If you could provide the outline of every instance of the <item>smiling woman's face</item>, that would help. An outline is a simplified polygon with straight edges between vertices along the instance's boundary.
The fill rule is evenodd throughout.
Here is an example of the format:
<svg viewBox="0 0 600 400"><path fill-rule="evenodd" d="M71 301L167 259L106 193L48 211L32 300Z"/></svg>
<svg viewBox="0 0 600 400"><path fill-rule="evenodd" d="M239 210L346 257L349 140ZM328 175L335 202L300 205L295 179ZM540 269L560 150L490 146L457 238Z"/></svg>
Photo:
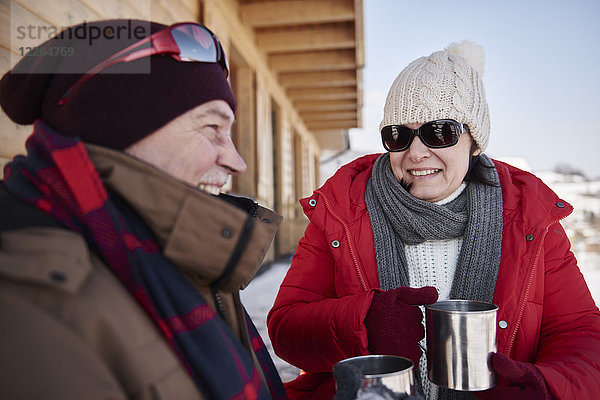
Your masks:
<svg viewBox="0 0 600 400"><path fill-rule="evenodd" d="M456 145L450 147L438 149L431 149L424 145L420 138L415 137L407 150L399 152L390 152L390 158L391 168L397 180L410 185L410 194L422 200L433 202L442 200L456 191L465 178L468 169L471 156L470 152L473 141L470 133L462 133ZM412 129L416 129L424 124L405 124ZM473 155L479 154L481 150L477 149Z"/></svg>

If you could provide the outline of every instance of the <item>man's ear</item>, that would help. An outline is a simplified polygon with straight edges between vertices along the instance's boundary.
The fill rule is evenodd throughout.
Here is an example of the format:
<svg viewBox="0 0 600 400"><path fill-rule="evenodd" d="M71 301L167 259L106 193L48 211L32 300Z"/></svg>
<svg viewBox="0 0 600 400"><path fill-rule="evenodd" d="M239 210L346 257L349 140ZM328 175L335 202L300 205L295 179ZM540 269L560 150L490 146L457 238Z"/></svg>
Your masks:
<svg viewBox="0 0 600 400"><path fill-rule="evenodd" d="M482 153L480 148L478 147L473 151L472 156L477 156L481 154Z"/></svg>

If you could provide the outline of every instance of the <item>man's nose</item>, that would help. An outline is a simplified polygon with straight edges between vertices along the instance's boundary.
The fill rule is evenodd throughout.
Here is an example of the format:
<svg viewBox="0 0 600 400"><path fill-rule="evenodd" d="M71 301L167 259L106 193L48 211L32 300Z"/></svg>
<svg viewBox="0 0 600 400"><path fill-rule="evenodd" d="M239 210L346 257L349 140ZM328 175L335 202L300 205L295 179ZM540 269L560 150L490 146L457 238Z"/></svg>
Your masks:
<svg viewBox="0 0 600 400"><path fill-rule="evenodd" d="M233 142L229 139L223 147L219 160L219 164L223 167L227 169L232 175L237 175L241 174L246 171L247 167L245 162L237 150Z"/></svg>

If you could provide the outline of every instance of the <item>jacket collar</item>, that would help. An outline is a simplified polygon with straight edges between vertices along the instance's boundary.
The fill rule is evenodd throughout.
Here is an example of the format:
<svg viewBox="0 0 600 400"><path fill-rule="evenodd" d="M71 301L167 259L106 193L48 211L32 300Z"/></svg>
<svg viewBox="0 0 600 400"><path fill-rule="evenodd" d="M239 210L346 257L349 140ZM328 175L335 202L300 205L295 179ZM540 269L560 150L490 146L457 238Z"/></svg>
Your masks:
<svg viewBox="0 0 600 400"><path fill-rule="evenodd" d="M251 213L241 204L247 204L248 200L231 202L206 193L175 179L151 165L120 152L86 143L86 149L102 181L109 190L119 195L132 206L152 231L164 255L184 273L193 275L196 281L201 284L210 285L224 274L233 253L241 252L233 270L227 269L228 278L222 279L223 283L219 288L225 292L244 288L251 280L260 266L281 221L281 216L250 201L253 205ZM254 219L253 227L243 246L239 243L249 218Z"/></svg>
<svg viewBox="0 0 600 400"><path fill-rule="evenodd" d="M517 218L522 221L524 228L528 230L538 227L544 228L550 224L566 217L573 211L573 207L566 201L562 199L537 177L532 174L497 160L493 160L499 176L502 189L504 218L509 219Z"/></svg>
<svg viewBox="0 0 600 400"><path fill-rule="evenodd" d="M573 209L571 205L559 197L538 178L532 174L496 160L492 160L496 167L502 188L504 218L523 218L524 227L531 228L541 225L544 227L569 215ZM344 215L349 221L358 218L366 211L366 204L364 200L364 191L367 183L371 176L373 164L382 153L367 155L359 158L342 167L316 192L329 198L331 204L336 206L337 215ZM345 191L338 188L350 188Z"/></svg>
<svg viewBox="0 0 600 400"><path fill-rule="evenodd" d="M361 217L366 211L366 203L364 199L365 188L368 181L371 177L374 162L382 155L380 154L371 154L356 159L340 168L337 171L323 186L315 191L329 200L330 207L335 207L337 213L341 216L348 220L354 220ZM344 187L344 191L339 189Z"/></svg>

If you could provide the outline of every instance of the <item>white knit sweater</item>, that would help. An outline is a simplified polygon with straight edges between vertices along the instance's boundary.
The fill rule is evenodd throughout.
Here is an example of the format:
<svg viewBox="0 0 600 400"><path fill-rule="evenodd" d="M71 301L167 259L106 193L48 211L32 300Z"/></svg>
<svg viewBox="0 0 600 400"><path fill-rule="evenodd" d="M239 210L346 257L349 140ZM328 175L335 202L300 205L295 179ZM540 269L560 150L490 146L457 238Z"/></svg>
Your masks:
<svg viewBox="0 0 600 400"><path fill-rule="evenodd" d="M440 301L449 299L452 284L456 269L459 256L463 241L462 237L453 239L429 241L414 245L404 245L408 267L409 283L411 287L418 288L425 286L434 286L438 291ZM437 400L437 386L429 382L427 378L427 371L426 356L420 358L419 368L426 400ZM449 203L461 194L466 187L466 183L462 183L457 190L448 197L434 204L442 205Z"/></svg>

